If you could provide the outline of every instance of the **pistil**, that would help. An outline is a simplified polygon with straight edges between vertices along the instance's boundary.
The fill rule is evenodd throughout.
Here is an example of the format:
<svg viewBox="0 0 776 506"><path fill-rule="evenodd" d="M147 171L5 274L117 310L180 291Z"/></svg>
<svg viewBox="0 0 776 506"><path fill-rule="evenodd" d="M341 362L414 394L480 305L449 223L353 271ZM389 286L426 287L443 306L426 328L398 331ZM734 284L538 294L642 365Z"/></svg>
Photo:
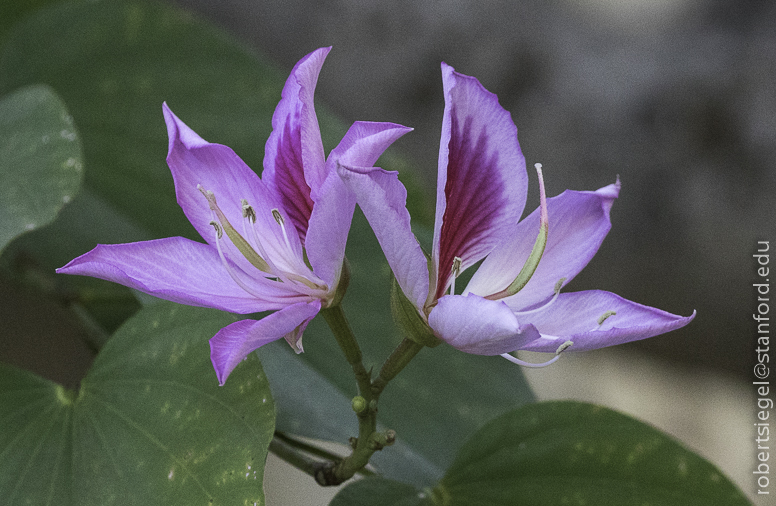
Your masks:
<svg viewBox="0 0 776 506"><path fill-rule="evenodd" d="M208 201L210 210L216 215L221 227L235 246L252 265L263 272L270 273L270 268L266 261L259 255L255 251L247 241L234 228L228 220L217 204L215 194L211 191L205 190L200 184L196 187L205 197Z"/></svg>
<svg viewBox="0 0 776 506"><path fill-rule="evenodd" d="M491 300L498 300L518 293L528 282L536 271L546 246L548 235L548 216L545 190L542 172L542 165L538 162L535 166L538 175L540 190L540 230L531 253L515 279L508 287L501 291L484 298Z"/></svg>

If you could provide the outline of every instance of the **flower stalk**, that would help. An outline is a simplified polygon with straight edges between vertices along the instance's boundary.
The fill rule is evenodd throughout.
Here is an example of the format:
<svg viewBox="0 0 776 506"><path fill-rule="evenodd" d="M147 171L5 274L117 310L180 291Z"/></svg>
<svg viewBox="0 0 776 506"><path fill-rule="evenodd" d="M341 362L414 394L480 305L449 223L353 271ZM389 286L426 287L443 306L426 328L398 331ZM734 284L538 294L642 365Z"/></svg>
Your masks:
<svg viewBox="0 0 776 506"><path fill-rule="evenodd" d="M317 464L312 474L321 486L339 485L364 469L374 453L395 442L396 434L393 430L377 432L377 423L378 399L384 388L412 359L425 346L406 338L401 342L384 363L376 379L372 381L371 374L363 365L361 350L343 311L340 305L320 310L335 337L354 373L359 393L352 404L358 418L359 428L359 436L351 441L352 454L337 462L332 461Z"/></svg>

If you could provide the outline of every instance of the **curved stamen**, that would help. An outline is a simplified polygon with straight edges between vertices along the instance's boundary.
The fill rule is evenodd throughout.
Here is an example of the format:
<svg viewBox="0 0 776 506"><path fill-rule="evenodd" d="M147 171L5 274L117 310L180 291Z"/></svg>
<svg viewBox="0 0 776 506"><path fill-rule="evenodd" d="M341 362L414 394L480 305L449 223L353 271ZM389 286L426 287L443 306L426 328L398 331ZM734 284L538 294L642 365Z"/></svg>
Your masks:
<svg viewBox="0 0 776 506"><path fill-rule="evenodd" d="M526 367L533 368L540 368L548 366L552 364L557 361L560 357L560 355L557 355L548 361L541 363L532 363L523 361L507 353L499 355L513 363Z"/></svg>
<svg viewBox="0 0 776 506"><path fill-rule="evenodd" d="M567 278L562 278L555 284L553 297L545 304L536 308L524 311L515 311L514 314L518 316L522 316L540 312L545 310L549 307L558 299L563 283Z"/></svg>
<svg viewBox="0 0 776 506"><path fill-rule="evenodd" d="M589 330L591 331L596 331L600 329L600 328L607 319L617 314L616 311L610 310L605 312L600 316L598 317L597 322L597 326Z"/></svg>
<svg viewBox="0 0 776 506"><path fill-rule="evenodd" d="M314 291L326 291L324 287L316 284L302 276L297 274L287 272L281 269L272 261L271 256L266 253L261 240L256 229L252 224L255 223L255 212L245 199L242 200L243 210L243 216L247 219L243 221L243 230L246 236L252 239L255 246L263 257L267 259L267 262L272 274L285 283L291 283L308 295L312 295ZM273 210L273 216L275 216L275 210ZM251 222L246 224L247 220Z"/></svg>
<svg viewBox="0 0 776 506"><path fill-rule="evenodd" d="M540 230L531 253L515 279L506 289L491 295L484 297L490 300L496 300L516 294L527 284L537 269L547 243L548 233L548 215L545 190L542 172L542 165L538 162L535 166L538 175L540 190Z"/></svg>
<svg viewBox="0 0 776 506"><path fill-rule="evenodd" d="M264 248L261 240L254 226L256 219L255 209L248 203L246 199L241 199L243 211L243 233L246 238L253 241L252 246L258 251L259 255L266 259L271 273L274 277L273 279L280 280L284 282L288 282L283 273L274 263Z"/></svg>
<svg viewBox="0 0 776 506"><path fill-rule="evenodd" d="M568 340L559 346L556 351L556 356L549 360L545 362L541 363L534 363L526 362L517 358L510 354L506 353L499 355L508 360L513 363L526 367L533 368L539 368L548 366L554 363L560 358L560 354L573 345L573 341Z"/></svg>
<svg viewBox="0 0 776 506"><path fill-rule="evenodd" d="M290 261L287 257L288 265L302 272L308 272L312 274L312 270L295 254L290 242L285 225L285 221L279 210L276 208L271 210L273 216L275 220L281 228ZM301 275L290 272L286 274L289 278L305 285L312 289L326 291L327 287L314 282Z"/></svg>
<svg viewBox="0 0 776 506"><path fill-rule="evenodd" d="M598 318L597 322L600 327L608 318L617 314L616 311L610 310L604 313Z"/></svg>
<svg viewBox="0 0 776 506"><path fill-rule="evenodd" d="M215 196L213 192L204 189L201 185L197 185L197 189L203 194L208 201L210 210L215 214L223 230L227 235L233 244L252 265L261 271L269 273L270 269L266 261L260 256L255 251L251 246L234 228L228 220L217 204Z"/></svg>
<svg viewBox="0 0 776 506"><path fill-rule="evenodd" d="M273 217L278 224L281 228L285 243L289 251L293 251L287 233L285 226L284 219L277 208L271 210Z"/></svg>
<svg viewBox="0 0 776 506"><path fill-rule="evenodd" d="M219 256L224 267L231 278L248 294L261 299L265 297L256 292L246 285L239 277L227 260L224 255L220 244L222 236L222 227L214 220L209 223L214 227L216 234L216 245Z"/></svg>

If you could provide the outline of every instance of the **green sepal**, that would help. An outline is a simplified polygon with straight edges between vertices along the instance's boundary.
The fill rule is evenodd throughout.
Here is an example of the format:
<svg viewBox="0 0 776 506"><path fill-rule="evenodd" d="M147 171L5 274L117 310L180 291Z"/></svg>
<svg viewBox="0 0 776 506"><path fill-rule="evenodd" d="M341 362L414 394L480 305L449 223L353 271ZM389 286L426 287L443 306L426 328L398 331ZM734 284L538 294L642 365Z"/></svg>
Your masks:
<svg viewBox="0 0 776 506"><path fill-rule="evenodd" d="M345 256L339 278L337 282L337 288L331 301L326 307L333 307L339 305L344 297L350 282L350 265L348 260Z"/></svg>
<svg viewBox="0 0 776 506"><path fill-rule="evenodd" d="M391 297L391 308L394 321L400 329L406 338L416 343L432 348L443 342L435 336L432 330L423 319L414 305L404 294L394 276L392 280Z"/></svg>

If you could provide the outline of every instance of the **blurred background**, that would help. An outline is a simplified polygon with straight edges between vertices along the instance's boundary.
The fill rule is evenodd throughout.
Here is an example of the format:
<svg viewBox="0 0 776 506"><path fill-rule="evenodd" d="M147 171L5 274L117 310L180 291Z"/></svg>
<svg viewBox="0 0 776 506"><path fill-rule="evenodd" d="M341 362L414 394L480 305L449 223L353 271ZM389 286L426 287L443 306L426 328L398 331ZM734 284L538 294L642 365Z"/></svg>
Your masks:
<svg viewBox="0 0 776 506"><path fill-rule="evenodd" d="M401 176L417 179L428 194L425 218L432 217L443 102L439 61L480 80L513 116L528 165L542 162L549 196L567 189L594 190L621 178L622 192L612 211L613 229L590 265L570 285L567 290L606 289L634 301L686 316L697 309L697 318L684 329L632 344L585 354L567 354L551 368L524 371L539 399L578 399L614 407L658 426L722 468L750 497L754 497L754 391L752 387L756 328L750 316L755 307L755 251L758 240L776 242L776 29L776 3L742 0L560 0L536 2L452 0L400 1L348 0L166 0L200 18L209 20L275 64L284 78L299 58L318 47L333 46L319 79L315 102L349 123L356 120L391 121L416 128L394 146L410 160L411 169ZM23 357L36 338L40 347L51 347L45 336L81 326L71 315L0 278L0 323L3 333L29 336L24 345L3 341L0 355ZM310 479L270 455L266 485L269 506L326 504L336 491L318 488ZM527 212L538 204L538 186L531 172ZM46 321L20 317L19 309L50 316ZM92 356L86 347L77 353L85 371ZM259 152L266 138L251 138Z"/></svg>
<svg viewBox="0 0 776 506"><path fill-rule="evenodd" d="M607 289L635 301L685 315L697 310L697 319L684 329L612 350L565 357L552 368L526 372L539 398L579 398L623 409L666 429L722 467L749 494L753 494L753 389L747 387L754 362L755 331L750 315L754 307L754 251L757 240L775 240L776 132L776 3L733 0L559 0L548 2L445 0L424 1L308 0L174 0L176 4L215 22L287 70L314 47L334 46L320 77L316 98L348 123L357 120L393 121L416 129L395 145L412 159L433 203L443 102L439 64L443 60L463 73L477 77L512 114L528 164L543 162L549 196L567 189L592 190L622 178L622 193L612 212L613 229L593 262L572 283L568 290ZM531 175L528 211L538 204L536 179ZM271 480L267 485L270 501L274 490Z"/></svg>

